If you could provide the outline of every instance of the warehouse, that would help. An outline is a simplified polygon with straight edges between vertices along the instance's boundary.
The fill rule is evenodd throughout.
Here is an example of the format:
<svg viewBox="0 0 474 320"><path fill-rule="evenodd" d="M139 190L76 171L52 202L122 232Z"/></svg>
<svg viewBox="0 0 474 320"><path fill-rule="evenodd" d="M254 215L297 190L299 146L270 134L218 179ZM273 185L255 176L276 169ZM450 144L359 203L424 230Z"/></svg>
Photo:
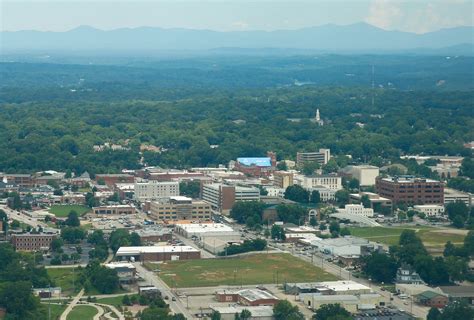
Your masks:
<svg viewBox="0 0 474 320"><path fill-rule="evenodd" d="M175 232L187 238L190 238L194 236L201 240L204 237L227 237L236 236L240 238L240 234L232 229L231 227L224 224L216 223L177 223L175 226Z"/></svg>
<svg viewBox="0 0 474 320"><path fill-rule="evenodd" d="M250 306L263 306L261 305L271 306L275 305L279 300L277 297L266 291L257 289L246 289L242 290L235 291L231 290L224 290L216 292L216 300L220 302L236 302L241 305Z"/></svg>
<svg viewBox="0 0 474 320"><path fill-rule="evenodd" d="M235 314L240 314L244 309L250 311L252 316L251 319L266 320L273 320L273 308L270 306L240 306L236 305L222 306L211 306L210 307L212 311L216 311L220 313L221 320L235 320Z"/></svg>
<svg viewBox="0 0 474 320"><path fill-rule="evenodd" d="M120 247L116 253L116 257L120 260L152 261L184 260L193 259L200 259L201 255L200 251L190 246L139 246L135 247Z"/></svg>
<svg viewBox="0 0 474 320"><path fill-rule="evenodd" d="M380 306L385 306L386 302L384 298L380 295L376 293L365 294L355 295L321 295L317 293L306 293L300 295L300 300L307 306L315 310L319 309L322 305L327 304L333 304L338 303L348 311L354 313L361 309L367 310L368 309L374 309Z"/></svg>

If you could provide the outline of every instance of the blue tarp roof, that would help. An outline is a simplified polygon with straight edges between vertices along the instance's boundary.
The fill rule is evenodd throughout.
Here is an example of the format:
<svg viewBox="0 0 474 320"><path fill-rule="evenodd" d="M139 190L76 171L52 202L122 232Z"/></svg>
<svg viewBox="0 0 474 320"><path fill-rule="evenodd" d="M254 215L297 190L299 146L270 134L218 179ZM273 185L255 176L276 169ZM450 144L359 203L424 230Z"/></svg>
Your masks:
<svg viewBox="0 0 474 320"><path fill-rule="evenodd" d="M271 165L271 158L267 157L244 157L242 158L237 158L237 161L241 164L247 166L253 166L266 167L270 167Z"/></svg>

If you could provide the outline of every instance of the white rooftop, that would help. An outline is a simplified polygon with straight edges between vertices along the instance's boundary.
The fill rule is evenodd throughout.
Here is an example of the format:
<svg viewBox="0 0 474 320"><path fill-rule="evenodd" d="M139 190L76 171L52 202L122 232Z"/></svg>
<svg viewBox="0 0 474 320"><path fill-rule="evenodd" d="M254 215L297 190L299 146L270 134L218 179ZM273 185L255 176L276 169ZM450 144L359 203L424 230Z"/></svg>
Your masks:
<svg viewBox="0 0 474 320"><path fill-rule="evenodd" d="M210 305L210 309L217 311L222 314L229 314L233 315L237 313L240 313L245 309L250 311L252 315L252 318L261 317L269 317L273 316L273 307L271 306L240 306L236 305L226 306L216 306Z"/></svg>
<svg viewBox="0 0 474 320"><path fill-rule="evenodd" d="M334 291L345 291L364 290L369 290L370 292L370 288L354 281L348 280L341 280L343 281L338 281L320 282L319 284L328 288Z"/></svg>
<svg viewBox="0 0 474 320"><path fill-rule="evenodd" d="M112 262L110 263L104 265L104 266L110 269L122 268L135 269L135 267L132 263L126 262Z"/></svg>
<svg viewBox="0 0 474 320"><path fill-rule="evenodd" d="M198 252L200 251L190 246L132 246L128 247L120 247L116 254L117 256L132 255L138 255L142 253L162 253L185 252Z"/></svg>
<svg viewBox="0 0 474 320"><path fill-rule="evenodd" d="M199 224L195 224L191 223L192 224L176 224L176 227L178 227L188 232L189 233L196 233L217 232L232 232L234 231L231 227L224 224L218 223Z"/></svg>

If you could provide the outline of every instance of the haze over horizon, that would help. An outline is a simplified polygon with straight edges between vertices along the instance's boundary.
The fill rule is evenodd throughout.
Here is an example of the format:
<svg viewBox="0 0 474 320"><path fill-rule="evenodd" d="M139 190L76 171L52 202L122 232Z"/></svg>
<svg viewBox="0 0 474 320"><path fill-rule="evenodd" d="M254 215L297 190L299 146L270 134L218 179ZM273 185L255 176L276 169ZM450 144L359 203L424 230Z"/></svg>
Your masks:
<svg viewBox="0 0 474 320"><path fill-rule="evenodd" d="M473 26L473 5L471 1L458 0L418 1L383 0L333 1L269 1L265 0L255 1L177 1L123 1L115 2L108 0L84 1L73 1L53 0L47 1L33 0L21 1L1 0L0 5L2 20L0 31L36 30L41 31L67 31L82 26L89 26L102 30L143 27L176 28L221 31L247 31L260 30L265 31L301 29L331 24L344 26L364 22L384 30L401 31L422 34L442 29L463 26Z"/></svg>

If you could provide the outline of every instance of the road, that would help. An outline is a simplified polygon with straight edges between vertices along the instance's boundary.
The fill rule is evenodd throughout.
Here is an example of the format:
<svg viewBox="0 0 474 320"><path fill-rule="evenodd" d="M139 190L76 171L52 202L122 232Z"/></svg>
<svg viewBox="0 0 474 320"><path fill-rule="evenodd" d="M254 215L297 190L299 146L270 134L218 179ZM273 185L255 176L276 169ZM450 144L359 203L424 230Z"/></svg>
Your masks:
<svg viewBox="0 0 474 320"><path fill-rule="evenodd" d="M7 206L1 204L0 209L4 210L10 219L14 219L26 224L29 225L34 228L38 228L40 226L43 228L48 228L48 225L45 223L37 220L19 212L11 209Z"/></svg>
<svg viewBox="0 0 474 320"><path fill-rule="evenodd" d="M367 286L371 288L371 290L383 296L395 306L399 309L410 313L419 318L425 319L430 308L423 307L416 304L411 300L407 299L403 300L387 291L383 291L377 286L376 286L371 282L365 279L353 277L351 272L325 260L324 255L318 252L301 252L293 248L289 250L281 244L275 243L270 246L291 254L294 256L311 263L314 265L319 267L326 271L335 275L344 280L351 280ZM393 298L393 300L389 299Z"/></svg>
<svg viewBox="0 0 474 320"><path fill-rule="evenodd" d="M84 289L83 288L71 302L64 311L61 315L60 320L66 320L68 315L70 312L79 301L81 297L82 297L84 293Z"/></svg>
<svg viewBox="0 0 474 320"><path fill-rule="evenodd" d="M153 285L159 289L163 297L167 296L169 299L164 301L169 304L170 308L173 313L180 313L184 315L186 319L193 319L192 315L179 299L176 299L176 301L172 301L172 297L176 297L166 283L159 279L155 273L146 269L138 262L134 263L134 265L136 267L137 273L138 271L147 284Z"/></svg>

